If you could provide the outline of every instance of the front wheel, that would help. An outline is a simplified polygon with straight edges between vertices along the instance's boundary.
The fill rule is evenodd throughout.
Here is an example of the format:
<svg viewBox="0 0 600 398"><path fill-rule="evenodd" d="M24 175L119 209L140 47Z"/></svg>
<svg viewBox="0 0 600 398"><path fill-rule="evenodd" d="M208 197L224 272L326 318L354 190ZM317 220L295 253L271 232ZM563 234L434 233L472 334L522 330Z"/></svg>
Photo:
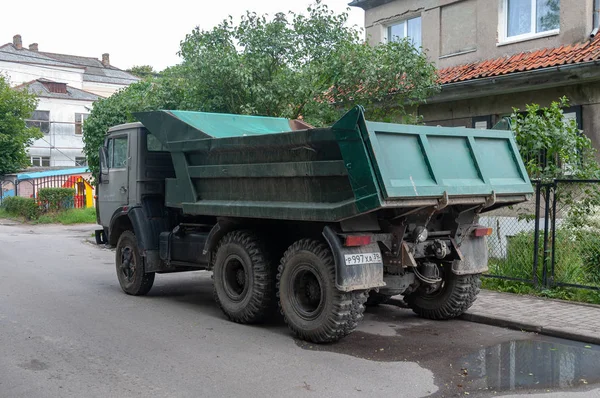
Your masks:
<svg viewBox="0 0 600 398"><path fill-rule="evenodd" d="M443 320L455 318L463 314L473 304L480 289L481 282L479 274L471 275L457 275L449 271L445 275L441 285L438 289L433 292L426 292L421 289L405 297L405 301L408 305L415 313L424 318L436 320Z"/></svg>
<svg viewBox="0 0 600 398"><path fill-rule="evenodd" d="M130 295L144 295L149 292L153 284L155 277L155 273L145 273L144 264L143 259L139 252L135 235L132 231L124 231L119 238L116 249L116 270L119 282L121 287L124 292Z"/></svg>
<svg viewBox="0 0 600 398"><path fill-rule="evenodd" d="M281 261L277 278L278 282L278 293L280 309L289 327L299 338L316 343L323 343L337 341L354 331L363 316L366 295L365 291L355 292L342 292L337 289L335 283L335 264L331 251L327 245L315 240L305 239L293 244L285 253Z"/></svg>

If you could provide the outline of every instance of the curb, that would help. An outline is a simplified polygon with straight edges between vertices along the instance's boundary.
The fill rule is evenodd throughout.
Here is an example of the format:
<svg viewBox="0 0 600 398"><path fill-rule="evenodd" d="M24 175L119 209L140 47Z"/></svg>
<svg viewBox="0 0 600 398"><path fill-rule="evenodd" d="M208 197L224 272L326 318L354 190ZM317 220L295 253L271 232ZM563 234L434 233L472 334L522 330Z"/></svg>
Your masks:
<svg viewBox="0 0 600 398"><path fill-rule="evenodd" d="M576 331L572 331L539 325L519 322L514 320L500 317L493 317L491 316L467 312L458 318L467 321L518 330L536 333L557 338L567 339L591 344L600 345L600 336L578 333Z"/></svg>

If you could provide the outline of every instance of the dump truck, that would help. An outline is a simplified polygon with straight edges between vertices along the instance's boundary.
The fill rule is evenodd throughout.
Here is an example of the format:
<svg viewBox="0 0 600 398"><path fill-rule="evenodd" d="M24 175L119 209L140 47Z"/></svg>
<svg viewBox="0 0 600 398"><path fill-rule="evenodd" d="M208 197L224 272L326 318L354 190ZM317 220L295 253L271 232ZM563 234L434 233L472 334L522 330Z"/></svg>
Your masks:
<svg viewBox="0 0 600 398"><path fill-rule="evenodd" d="M261 322L279 311L295 336L316 343L334 342L353 332L362 318L365 305L378 305L397 294L420 317L441 320L455 318L470 308L480 289L480 275L488 269L486 237L493 231L478 224L479 214L528 200L533 190L511 132L382 123L365 120L364 109L357 105L329 128L315 128L299 120L239 115L170 110L135 113L138 122L111 127L101 149L97 193L98 243L116 247L116 274L122 290L131 296L148 294L156 274L201 270L212 271L214 298L228 319L245 324Z"/></svg>

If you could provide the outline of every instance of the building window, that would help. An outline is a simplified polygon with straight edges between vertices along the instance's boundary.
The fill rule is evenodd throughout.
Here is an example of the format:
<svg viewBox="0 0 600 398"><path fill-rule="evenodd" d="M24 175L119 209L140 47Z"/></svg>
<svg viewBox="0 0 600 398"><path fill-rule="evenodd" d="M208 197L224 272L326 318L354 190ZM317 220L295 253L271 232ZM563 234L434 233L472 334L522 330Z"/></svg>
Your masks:
<svg viewBox="0 0 600 398"><path fill-rule="evenodd" d="M31 166L45 167L49 167L50 165L50 157L38 156L31 156L30 158L31 162Z"/></svg>
<svg viewBox="0 0 600 398"><path fill-rule="evenodd" d="M83 132L83 124L89 115L90 114L75 113L75 134L80 136Z"/></svg>
<svg viewBox="0 0 600 398"><path fill-rule="evenodd" d="M87 161L86 157L76 157L75 160L76 166L82 167L86 167L87 165Z"/></svg>
<svg viewBox="0 0 600 398"><path fill-rule="evenodd" d="M402 21L398 23L388 26L387 31L387 37L388 41L398 41L407 37L416 48L420 48L422 44L421 35L421 16L414 18Z"/></svg>
<svg viewBox="0 0 600 398"><path fill-rule="evenodd" d="M525 39L543 34L552 33L558 33L560 26L560 0L504 0L503 30L505 40L512 40Z"/></svg>
<svg viewBox="0 0 600 398"><path fill-rule="evenodd" d="M492 128L492 118L491 114L486 116L481 116L473 117L472 120L472 126L470 127L477 129L488 129Z"/></svg>
<svg viewBox="0 0 600 398"><path fill-rule="evenodd" d="M37 128L44 134L49 134L50 130L50 124L49 120L50 112L48 111L35 110L32 115L30 119L26 120L26 125L29 127L33 127Z"/></svg>

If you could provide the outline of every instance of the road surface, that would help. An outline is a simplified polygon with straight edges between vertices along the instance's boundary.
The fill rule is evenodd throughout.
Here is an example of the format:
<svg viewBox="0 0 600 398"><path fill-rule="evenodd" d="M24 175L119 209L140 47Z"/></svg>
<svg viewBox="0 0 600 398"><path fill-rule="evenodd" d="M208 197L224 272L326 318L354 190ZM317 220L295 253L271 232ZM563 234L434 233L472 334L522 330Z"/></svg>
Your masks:
<svg viewBox="0 0 600 398"><path fill-rule="evenodd" d="M493 396L527 392L545 393L551 390L551 396L600 396L600 390L593 388L599 377L600 349L596 347L584 348L581 344L462 321L435 322L419 319L408 310L388 305L369 310L358 331L339 343L319 346L296 340L279 318L260 326L240 325L227 321L213 301L210 274L205 272L158 275L154 287L147 297L130 297L121 292L114 270L114 251L89 243L94 226L42 226L22 225L0 220L0 397L353 397L392 396L396 397ZM576 389L567 395L564 388Z"/></svg>

